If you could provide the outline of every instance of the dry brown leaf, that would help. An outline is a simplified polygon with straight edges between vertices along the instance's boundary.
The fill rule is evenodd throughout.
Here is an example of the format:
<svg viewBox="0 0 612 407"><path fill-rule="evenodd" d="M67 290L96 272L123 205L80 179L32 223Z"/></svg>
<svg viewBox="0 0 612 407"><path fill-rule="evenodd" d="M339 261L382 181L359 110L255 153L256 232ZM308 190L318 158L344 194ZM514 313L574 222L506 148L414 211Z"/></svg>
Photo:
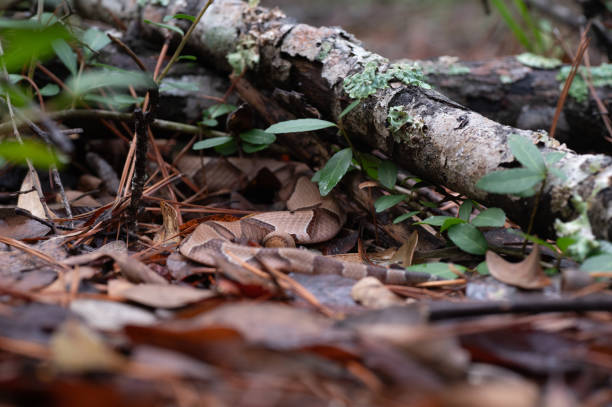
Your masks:
<svg viewBox="0 0 612 407"><path fill-rule="evenodd" d="M35 190L30 192L18 195L17 207L29 211L31 214L43 219L47 219L45 208L46 204L42 201ZM27 191L32 189L36 182L40 186L40 182L36 173L34 172L36 179L32 180L30 173L29 171L23 180L20 191ZM54 216L49 209L52 217Z"/></svg>
<svg viewBox="0 0 612 407"><path fill-rule="evenodd" d="M70 257L62 263L66 265L78 265L85 264L106 256L111 257L119 267L124 276L133 282L140 283L150 283L167 285L168 281L164 278L152 270L146 265L138 260L128 255L127 251L123 250L120 244L117 249L116 245L110 246L114 243L110 243L93 252Z"/></svg>
<svg viewBox="0 0 612 407"><path fill-rule="evenodd" d="M164 201L161 201L160 205L163 221L161 229L155 234L154 241L156 243L171 244L180 242L178 220L178 215L175 208Z"/></svg>
<svg viewBox="0 0 612 407"><path fill-rule="evenodd" d="M192 287L186 286L164 285L148 284L133 285L120 280L109 281L108 294L114 297L119 297L145 305L158 308L175 308L180 307L212 297L216 295L212 290L198 289Z"/></svg>
<svg viewBox="0 0 612 407"><path fill-rule="evenodd" d="M69 320L61 326L52 338L50 342L51 360L55 368L63 372L77 373L82 372L89 372L116 371L121 369L125 365L126 361L123 357L108 347L96 333L84 325L74 320Z"/></svg>
<svg viewBox="0 0 612 407"><path fill-rule="evenodd" d="M534 407L540 405L539 395L537 386L532 382L518 378L514 379L509 379L492 381L477 385L471 385L461 384L450 387L443 392L441 396L441 405L452 407L488 407L492 406L501 407Z"/></svg>
<svg viewBox="0 0 612 407"><path fill-rule="evenodd" d="M412 266L413 257L418 243L419 237L418 233L415 229L405 243L397 250L391 259L391 263L397 263L404 267Z"/></svg>
<svg viewBox="0 0 612 407"><path fill-rule="evenodd" d="M507 284L526 289L539 289L549 285L551 282L549 277L544 274L540 265L540 253L539 246L535 245L531 253L522 261L518 263L511 263L506 261L501 257L492 251L487 251L486 256L486 261L490 274L498 280Z"/></svg>
<svg viewBox="0 0 612 407"><path fill-rule="evenodd" d="M66 190L65 193L66 197L72 206L92 207L96 208L101 206L101 203L89 195L84 195L83 192L74 190ZM56 201L62 203L61 197L58 193L56 196Z"/></svg>
<svg viewBox="0 0 612 407"><path fill-rule="evenodd" d="M0 208L0 235L19 240L43 236L49 232L50 228L47 226L35 220L25 216L15 214L14 209L12 208Z"/></svg>
<svg viewBox="0 0 612 407"><path fill-rule="evenodd" d="M353 287L351 291L351 295L354 300L367 308L379 309L397 305L407 304L403 299L392 292L377 279L373 277L366 277L357 282Z"/></svg>

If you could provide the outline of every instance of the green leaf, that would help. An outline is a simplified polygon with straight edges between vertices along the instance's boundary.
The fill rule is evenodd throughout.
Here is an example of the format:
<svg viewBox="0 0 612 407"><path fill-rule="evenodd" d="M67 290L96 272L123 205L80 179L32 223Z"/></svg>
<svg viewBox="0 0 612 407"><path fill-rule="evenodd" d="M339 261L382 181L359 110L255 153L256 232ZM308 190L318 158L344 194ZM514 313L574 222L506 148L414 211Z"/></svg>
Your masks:
<svg viewBox="0 0 612 407"><path fill-rule="evenodd" d="M396 205L403 201L408 195L403 194L398 195L385 195L380 197L374 202L374 206L377 213L379 213Z"/></svg>
<svg viewBox="0 0 612 407"><path fill-rule="evenodd" d="M561 170L559 168L553 167L548 168L548 170L551 174L564 181L568 179L567 175Z"/></svg>
<svg viewBox="0 0 612 407"><path fill-rule="evenodd" d="M8 140L0 142L0 157L7 161L17 164L26 165L26 159L29 158L35 167L47 169L55 164L58 167L67 162L67 158L57 151L53 149L50 150L47 145L39 141L29 139L25 139L21 144L13 140Z"/></svg>
<svg viewBox="0 0 612 407"><path fill-rule="evenodd" d="M193 55L182 55L178 57L178 60L182 60L197 61L197 57Z"/></svg>
<svg viewBox="0 0 612 407"><path fill-rule="evenodd" d="M181 36L185 36L183 30L177 27L172 25L154 22L146 19L143 21L147 24L148 24L173 31L181 35Z"/></svg>
<svg viewBox="0 0 612 407"><path fill-rule="evenodd" d="M564 253L567 251L568 247L576 243L576 239L571 237L561 237L556 240L556 244L559 249Z"/></svg>
<svg viewBox="0 0 612 407"><path fill-rule="evenodd" d="M131 106L144 100L144 98L135 98L128 94L119 94L104 96L99 95L95 94L89 94L84 96L84 100L104 104L110 107L120 110L125 109Z"/></svg>
<svg viewBox="0 0 612 407"><path fill-rule="evenodd" d="M458 277L450 268L450 263L433 262L431 263L426 263L414 265L405 268L408 271L423 272L440 277L447 280L455 279ZM467 268L459 265L453 264L453 267L462 272L467 271Z"/></svg>
<svg viewBox="0 0 612 407"><path fill-rule="evenodd" d="M476 271L481 275L488 275L490 274L486 261L483 261L476 266Z"/></svg>
<svg viewBox="0 0 612 407"><path fill-rule="evenodd" d="M193 22L195 21L195 17L187 14L179 13L172 16L166 16L163 18L163 22L167 22L171 20L172 19L184 19Z"/></svg>
<svg viewBox="0 0 612 407"><path fill-rule="evenodd" d="M518 168L516 169L503 170L490 173L481 178L476 184L477 187L488 192L502 194L509 194L520 193L533 187L543 180L544 176L542 174L526 168Z"/></svg>
<svg viewBox="0 0 612 407"><path fill-rule="evenodd" d="M473 209L473 204L471 200L468 199L463 202L459 208L458 212L459 218L467 222L469 221L470 216Z"/></svg>
<svg viewBox="0 0 612 407"><path fill-rule="evenodd" d="M72 75L76 75L77 71L77 57L76 55L66 41L62 39L58 39L52 42L52 46L57 56L68 69Z"/></svg>
<svg viewBox="0 0 612 407"><path fill-rule="evenodd" d="M319 180L318 182L320 194L324 196L328 195L346 173L351 163L352 157L352 152L350 148L346 148L334 154L320 171Z"/></svg>
<svg viewBox="0 0 612 407"><path fill-rule="evenodd" d="M361 100L359 99L357 99L350 104L342 111L338 117L339 121L341 119L347 114L351 111L359 104Z"/></svg>
<svg viewBox="0 0 612 407"><path fill-rule="evenodd" d="M231 140L223 144L214 147L215 151L220 154L225 156L233 154L237 152L238 150L238 146L235 139L233 137Z"/></svg>
<svg viewBox="0 0 612 407"><path fill-rule="evenodd" d="M199 122L201 125L209 127L214 127L218 125L218 121L215 119L207 119Z"/></svg>
<svg viewBox="0 0 612 407"><path fill-rule="evenodd" d="M236 110L236 106L229 104L217 104L212 106L211 106L204 111L203 116L205 118L216 118L220 116L224 115Z"/></svg>
<svg viewBox="0 0 612 407"><path fill-rule="evenodd" d="M546 152L548 153L544 153L544 159L547 165L548 166L552 165L556 163L562 159L564 157L565 157L566 153L562 152Z"/></svg>
<svg viewBox="0 0 612 407"><path fill-rule="evenodd" d="M378 169L380 165L381 161L380 159L370 154L366 153L360 153L360 160L366 173L370 178L374 179L378 179Z"/></svg>
<svg viewBox="0 0 612 407"><path fill-rule="evenodd" d="M270 126L265 131L269 133L279 134L280 133L289 133L313 131L317 130L336 126L336 124L328 121L317 119L309 118L304 119L299 119L280 122Z"/></svg>
<svg viewBox="0 0 612 407"><path fill-rule="evenodd" d="M246 142L242 144L242 148L245 153L252 153L263 150L269 147L269 144L253 144Z"/></svg>
<svg viewBox="0 0 612 407"><path fill-rule="evenodd" d="M580 268L582 270L590 272L605 271L612 271L612 254L603 254L601 255L593 256L586 259L582 264Z"/></svg>
<svg viewBox="0 0 612 407"><path fill-rule="evenodd" d="M401 215L394 219L393 224L397 224L402 222L406 220L419 213L421 211L412 211Z"/></svg>
<svg viewBox="0 0 612 407"><path fill-rule="evenodd" d="M59 86L55 84L48 84L41 88L40 91L41 95L44 96L53 96L57 95L60 91Z"/></svg>
<svg viewBox="0 0 612 407"><path fill-rule="evenodd" d="M527 198L535 195L536 194L536 190L534 188L530 188L523 191L512 194L519 197Z"/></svg>
<svg viewBox="0 0 612 407"><path fill-rule="evenodd" d="M462 250L468 253L478 255L485 255L488 246L484 235L477 228L470 224L458 224L448 230L448 236L452 242Z"/></svg>
<svg viewBox="0 0 612 407"><path fill-rule="evenodd" d="M446 220L455 218L448 216L431 216L420 222L417 223L420 224L426 224L434 226L442 226Z"/></svg>
<svg viewBox="0 0 612 407"><path fill-rule="evenodd" d="M233 137L229 136L222 136L210 138L196 142L193 146L193 149L196 150L211 148L225 144L231 141L233 141Z"/></svg>
<svg viewBox="0 0 612 407"><path fill-rule="evenodd" d="M194 82L180 82L175 80L171 78L167 78L161 82L159 89L160 92L166 92L171 91L169 88L179 89L180 90L192 92L197 92L200 90L198 84Z"/></svg>
<svg viewBox="0 0 612 407"><path fill-rule="evenodd" d="M97 52L102 49L111 42L110 38L106 34L100 30L96 28L89 28L80 38L81 42L86 45L83 49L86 59L90 59L94 52Z"/></svg>
<svg viewBox="0 0 612 407"><path fill-rule="evenodd" d="M150 74L136 71L118 71L101 70L86 72L79 76L73 76L67 81L67 85L76 95L82 95L103 87L122 88L126 89L130 86L137 88L156 88L157 84L153 80Z"/></svg>
<svg viewBox="0 0 612 407"><path fill-rule="evenodd" d="M499 208L488 208L477 215L471 222L471 224L477 227L501 227L505 225L506 216L503 210Z"/></svg>
<svg viewBox="0 0 612 407"><path fill-rule="evenodd" d="M48 27L41 25L34 21L12 20L0 19L0 37L2 37L4 51L3 60L9 73L20 71L23 66L30 63L33 60L42 60L54 56L53 43L59 39L67 41L71 39L70 33L60 24L54 24Z"/></svg>
<svg viewBox="0 0 612 407"><path fill-rule="evenodd" d="M378 179L382 185L391 190L396 184L398 171L397 166L393 162L388 160L385 160L380 163L378 170Z"/></svg>
<svg viewBox="0 0 612 407"><path fill-rule="evenodd" d="M527 138L514 134L510 135L508 144L515 158L525 167L543 175L546 173L546 165L538 148Z"/></svg>
<svg viewBox="0 0 612 407"><path fill-rule="evenodd" d="M450 217L446 220L445 220L440 229L440 233L442 233L453 226L459 224L466 223L466 221L462 219L454 217Z"/></svg>
<svg viewBox="0 0 612 407"><path fill-rule="evenodd" d="M242 140L248 143L255 145L268 145L273 143L276 141L276 137L274 134L268 133L262 130L258 129L252 129L242 133L239 135Z"/></svg>
<svg viewBox="0 0 612 407"><path fill-rule="evenodd" d="M555 247L551 244L544 240L539 238L538 237L533 235L529 235L519 230L513 229L508 229L509 232L518 235L531 242L548 248L554 252L556 252Z"/></svg>
<svg viewBox="0 0 612 407"><path fill-rule="evenodd" d="M435 203L427 201L421 200L419 201L423 206L434 209L438 207L439 206Z"/></svg>

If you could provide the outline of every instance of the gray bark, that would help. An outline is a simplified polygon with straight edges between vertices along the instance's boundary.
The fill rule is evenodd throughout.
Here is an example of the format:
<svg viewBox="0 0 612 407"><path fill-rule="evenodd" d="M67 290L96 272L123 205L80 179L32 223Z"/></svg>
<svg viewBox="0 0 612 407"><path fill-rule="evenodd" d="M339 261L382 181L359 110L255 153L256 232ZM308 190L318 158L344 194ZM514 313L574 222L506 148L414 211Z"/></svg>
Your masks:
<svg viewBox="0 0 612 407"><path fill-rule="evenodd" d="M588 202L588 213L595 236L609 240L612 235L612 158L602 155L578 155L555 140L549 139L545 133L517 129L494 122L434 91L395 82L365 99L344 120L345 127L355 142L382 151L402 167L432 182L444 185L482 203L504 209L510 218L525 226L534 203L533 198L520 198L504 195L488 194L474 185L484 174L518 165L510 151L507 143L509 134L518 134L530 139L543 151L561 151L567 153L558 165L568 176L568 180L549 177L538 212L537 224L541 233L550 234L554 218L569 220L578 215L570 199L575 194ZM342 110L352 101L343 88L343 78L362 71L367 62L374 61L384 67L385 59L362 48L357 40L339 28L316 27L288 22L280 11L254 8L239 0L217 0L204 16L190 41L190 46L203 56L202 60L219 71L229 72L227 54L235 51L238 44L251 37L256 43L260 62L247 72L261 92L271 92L275 89L302 92L305 102L317 109L327 119L335 121ZM122 2L111 0L76 0L76 6L85 17L112 20L110 15L128 22L136 22L143 18L159 21L165 16L179 12L194 15L206 1L177 1L167 8L147 4L141 16ZM422 130L391 134L387 119L390 107L400 106L423 125ZM159 35L156 27L148 25L141 27L145 36Z"/></svg>

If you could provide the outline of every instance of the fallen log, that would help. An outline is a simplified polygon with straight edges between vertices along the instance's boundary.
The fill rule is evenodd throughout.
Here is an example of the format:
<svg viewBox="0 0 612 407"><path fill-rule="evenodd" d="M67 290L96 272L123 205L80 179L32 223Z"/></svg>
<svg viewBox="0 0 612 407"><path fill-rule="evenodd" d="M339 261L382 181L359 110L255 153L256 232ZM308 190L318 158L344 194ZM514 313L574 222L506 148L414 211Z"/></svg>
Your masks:
<svg viewBox="0 0 612 407"><path fill-rule="evenodd" d="M357 40L340 28L314 27L289 22L280 11L254 7L238 0L218 0L209 9L191 37L189 47L201 55L209 66L221 72L229 72L228 54L241 57L246 67L246 74L255 84L260 92L272 93L275 89L299 92L305 102L314 107L327 119L336 121L341 111L359 95L349 96L344 79L365 70L378 88L370 95L364 96L360 104L344 118L343 124L353 141L381 151L402 167L432 182L444 185L482 203L504 209L510 218L524 226L534 205L534 199L487 193L474 185L484 174L518 165L508 147L508 137L513 133L529 138L542 151L559 151L567 154L557 165L569 177L565 180L549 177L538 209L537 232L551 236L554 219L569 220L579 215L578 205L572 204L572 197L579 197L587 203L588 214L595 236L609 240L612 235L612 187L612 158L602 155L579 155L547 136L545 132L521 130L494 122L435 91L402 82L402 75L410 75L409 68L391 66L386 59L362 48ZM166 7L148 4L139 12L130 6L111 0L79 0L74 3L83 16L95 19L120 20L137 25L143 18L160 22L164 16L179 13L196 15L205 1L176 2ZM388 117L392 108L399 109L411 117L412 124L407 130L391 132ZM160 38L160 28L150 25L141 26L141 35ZM373 85L353 80L354 89ZM384 79L392 69L397 74L392 80Z"/></svg>

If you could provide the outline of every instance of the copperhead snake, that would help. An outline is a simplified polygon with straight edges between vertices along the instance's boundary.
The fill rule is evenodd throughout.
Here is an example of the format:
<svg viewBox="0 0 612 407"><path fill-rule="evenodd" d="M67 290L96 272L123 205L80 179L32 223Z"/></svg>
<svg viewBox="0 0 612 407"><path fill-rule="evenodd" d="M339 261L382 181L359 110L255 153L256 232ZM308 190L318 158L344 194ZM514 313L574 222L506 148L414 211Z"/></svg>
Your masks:
<svg viewBox="0 0 612 407"><path fill-rule="evenodd" d="M402 268L389 268L375 265L341 261L334 258L321 255L309 250L295 248L296 244L312 244L326 241L334 237L344 224L345 214L332 197L321 197L315 184L307 176L300 176L295 180L293 189L286 201L287 211L264 212L246 216L236 221L207 221L200 224L181 244L179 250L181 254L190 259L206 265L217 266L219 262L224 260L236 264L241 261L260 267L272 268L280 271L313 274L335 274L354 279L372 276L388 284L415 284L435 279L427 273L409 272ZM260 248L240 244L248 242L257 242L264 246Z"/></svg>

